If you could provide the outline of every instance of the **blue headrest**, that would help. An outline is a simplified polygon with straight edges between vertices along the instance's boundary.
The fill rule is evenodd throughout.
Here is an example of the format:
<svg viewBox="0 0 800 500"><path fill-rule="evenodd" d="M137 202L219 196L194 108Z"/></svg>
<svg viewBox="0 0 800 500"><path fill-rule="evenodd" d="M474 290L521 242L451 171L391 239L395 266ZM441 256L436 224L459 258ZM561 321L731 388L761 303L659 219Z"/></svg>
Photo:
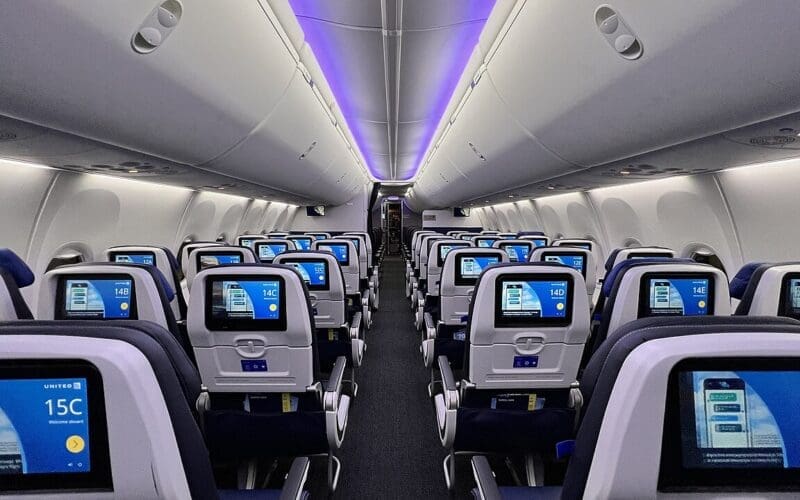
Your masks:
<svg viewBox="0 0 800 500"><path fill-rule="evenodd" d="M732 279L729 286L730 296L733 298L741 300L743 297L750 281L753 275L758 268L765 264L762 262L751 262L743 266Z"/></svg>
<svg viewBox="0 0 800 500"><path fill-rule="evenodd" d="M633 259L625 260L616 265L606 276L603 285L601 293L607 297L611 294L616 278L627 269L634 266L644 264L677 263L697 263L691 259L679 258L653 257L654 258Z"/></svg>
<svg viewBox="0 0 800 500"><path fill-rule="evenodd" d="M544 236L545 234L544 232L540 231L520 231L516 234L519 236Z"/></svg>
<svg viewBox="0 0 800 500"><path fill-rule="evenodd" d="M607 273L612 270L615 261L619 253L622 249L623 248L617 248L612 251L609 255L605 263L605 269Z"/></svg>
<svg viewBox="0 0 800 500"><path fill-rule="evenodd" d="M178 271L179 269L179 265L175 256L169 248L165 247L160 247L165 251L170 266L173 271Z"/></svg>
<svg viewBox="0 0 800 500"><path fill-rule="evenodd" d="M3 247L0 251L0 268L8 272L13 278L18 288L24 288L34 283L35 277L32 271L24 261L11 250Z"/></svg>

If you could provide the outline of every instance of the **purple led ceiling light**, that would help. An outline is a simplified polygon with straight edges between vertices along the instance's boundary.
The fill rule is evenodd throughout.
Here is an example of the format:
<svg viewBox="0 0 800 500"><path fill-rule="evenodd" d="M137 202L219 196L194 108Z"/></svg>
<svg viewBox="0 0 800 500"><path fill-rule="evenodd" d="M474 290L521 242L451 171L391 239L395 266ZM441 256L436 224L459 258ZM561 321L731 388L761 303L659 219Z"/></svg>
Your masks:
<svg viewBox="0 0 800 500"><path fill-rule="evenodd" d="M383 179L384 175L376 165L386 162L380 158L386 155L369 147L368 137L375 137L377 116L369 116L363 104L364 95L374 94L375 88L369 86L379 80L383 82L383 67L380 76L365 74L365 69L351 53L353 46L346 46L347 37L343 33L363 30L363 41L366 46L357 46L358 54L375 57L378 50L382 55L383 45L375 43L377 38L370 39L370 34L380 34L378 27L349 26L338 21L342 17L360 17L355 13L336 13L344 4L334 0L289 0L304 33L305 38L322 70L359 149L364 156L369 170L377 180L408 180L416 175L466 66L496 0L450 0L459 7L459 18L471 20L447 27L450 33L447 42L438 47L441 51L434 56L439 63L434 69L419 77L424 78L427 93L425 117L432 117L421 121L425 125L415 134L419 139L412 151L404 153L414 157L412 172L398 173L398 179ZM405 59L401 59L403 64L411 63ZM407 9L412 3L406 0Z"/></svg>

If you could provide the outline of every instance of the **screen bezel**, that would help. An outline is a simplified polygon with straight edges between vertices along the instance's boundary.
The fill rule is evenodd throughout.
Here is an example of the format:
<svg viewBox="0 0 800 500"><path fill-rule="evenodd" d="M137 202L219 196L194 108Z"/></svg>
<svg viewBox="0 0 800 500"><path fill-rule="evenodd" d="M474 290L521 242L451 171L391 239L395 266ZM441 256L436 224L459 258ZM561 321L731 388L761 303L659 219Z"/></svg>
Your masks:
<svg viewBox="0 0 800 500"><path fill-rule="evenodd" d="M277 243L261 241L257 241L254 245L253 250L259 262L264 263L269 263L273 262L275 257L271 260L266 259L262 259L260 255L260 246L282 245L286 247L286 249L278 254L276 254L276 257L281 254L289 251L288 243L280 242Z"/></svg>
<svg viewBox="0 0 800 500"><path fill-rule="evenodd" d="M442 259L441 252L441 246L445 245L446 246L450 246L452 247L449 253L455 250L463 248L471 248L471 245L467 242L459 241L458 243L440 244L437 248L437 262L439 268L443 268L446 256Z"/></svg>
<svg viewBox="0 0 800 500"><path fill-rule="evenodd" d="M494 243L499 241L503 241L501 238L493 236L480 236L482 237L478 237L474 238L475 247L478 248L492 248L492 247ZM481 241L485 241L487 240L493 240L489 246L487 247L482 247L480 244Z"/></svg>
<svg viewBox="0 0 800 500"><path fill-rule="evenodd" d="M551 251L545 251L541 253L541 261L546 262L546 257L559 256L569 256L573 257L579 255L583 257L583 263L581 271L580 271L583 277L586 278L587 268L588 254L578 253L563 252ZM574 269L574 267L568 266L564 266L569 268Z"/></svg>
<svg viewBox="0 0 800 500"><path fill-rule="evenodd" d="M125 273L104 274L90 273L82 274L67 274L59 275L56 290L56 296L54 316L55 320L79 321L83 320L106 321L129 320L138 320L138 306L136 298L136 281L133 276ZM130 280L131 284L129 316L124 318L95 318L85 317L81 318L69 317L66 308L66 284L67 280L83 280L87 281L98 280L112 281L117 280Z"/></svg>
<svg viewBox="0 0 800 500"><path fill-rule="evenodd" d="M88 436L89 455L91 470L84 473L51 473L20 475L0 475L0 492L24 492L91 491L113 491L113 485L110 461L108 431L103 384L99 370L91 363L82 359L28 360L0 360L0 379L8 380L17 379L56 379L83 378L87 380Z"/></svg>
<svg viewBox="0 0 800 500"><path fill-rule="evenodd" d="M313 285L303 280L309 290L330 290L330 267L327 260L318 258L300 258L292 257L294 258L282 259L280 263L283 265L290 265L296 263L323 263L324 267L325 285Z"/></svg>
<svg viewBox="0 0 800 500"><path fill-rule="evenodd" d="M690 358L682 360L672 367L668 379L658 482L658 491L671 492L732 491L742 492L751 491L796 491L800 484L800 468L788 469L766 468L684 468L683 463L683 437L680 424L689 422L681 414L680 399L679 374L683 372L704 371L797 371L800 364L797 358L775 357L729 357L727 358ZM694 388L691 386L690 397L694 408ZM693 436L696 435L695 422L692 418Z"/></svg>
<svg viewBox="0 0 800 500"><path fill-rule="evenodd" d="M284 278L279 275L269 275L249 276L232 274L208 276L205 281L205 298L204 302L205 314L205 326L210 331L287 331L286 285ZM214 318L212 314L213 308L212 299L213 284L225 281L247 281L252 282L275 281L279 282L279 292L281 299L279 305L279 316L278 320L260 319L224 319Z"/></svg>
<svg viewBox="0 0 800 500"><path fill-rule="evenodd" d="M132 262L128 263L122 262L117 262L116 259L117 256L135 256L152 257L153 262L152 266L157 266L157 258L155 252L149 251L115 251L109 251L109 262L116 264L126 264L149 265Z"/></svg>
<svg viewBox="0 0 800 500"><path fill-rule="evenodd" d="M790 312L792 309L789 295L790 291L790 281L793 279L800 280L800 272L791 272L785 274L782 279L780 290L778 309L778 315L781 316L800 320L800 313L796 313Z"/></svg>
<svg viewBox="0 0 800 500"><path fill-rule="evenodd" d="M201 271L215 267L237 265L243 264L245 260L243 252L236 250L215 251L211 250L197 250L195 253L195 258L197 273L201 272ZM204 256L212 256L233 255L238 254L240 258L240 263L222 264L218 264L214 266L204 267L201 264L201 258Z"/></svg>
<svg viewBox="0 0 800 500"><path fill-rule="evenodd" d="M510 262L529 262L532 253L535 248L532 242L522 243L510 243L506 241L500 240L502 242L498 244L499 248L508 254ZM524 261L511 261L511 257L505 247L515 247L517 246L527 246L528 248L527 255L527 259ZM515 254L516 257L516 251Z"/></svg>
<svg viewBox="0 0 800 500"><path fill-rule="evenodd" d="M593 250L593 243L589 241L569 241L565 242L559 242L558 246L563 247L573 247L578 248L592 252Z"/></svg>
<svg viewBox="0 0 800 500"><path fill-rule="evenodd" d="M298 244L294 242L302 240L304 241L308 241L308 250L310 250L313 243L315 241L313 237L309 236L290 236L285 239L294 243L297 251L303 251L307 250L303 248Z"/></svg>
<svg viewBox="0 0 800 500"><path fill-rule="evenodd" d="M701 272L681 273L657 272L647 272L642 275L640 279L639 300L637 318L658 317L694 317L713 316L715 309L715 292L716 286L715 275L712 273ZM651 279L708 279L708 310L707 314L690 316L682 315L671 315L651 314L649 303L650 298L648 281Z"/></svg>
<svg viewBox="0 0 800 500"><path fill-rule="evenodd" d="M521 273L517 274L505 274L497 277L495 281L494 324L495 328L524 328L533 326L554 327L569 326L572 322L572 313L575 283L571 274L564 273L528 274ZM540 282L567 281L567 289L565 313L564 318L533 318L507 317L503 316L500 306L502 302L503 283L511 281Z"/></svg>
<svg viewBox="0 0 800 500"><path fill-rule="evenodd" d="M340 266L345 267L350 266L351 257L350 253L350 245L353 242L349 242L335 243L337 242L331 243L327 242L318 244L316 249L319 251L331 253L340 265ZM320 248L326 246L331 247L335 245L344 245L346 249L346 253L347 261L340 261L338 258L336 253L331 249Z"/></svg>
<svg viewBox="0 0 800 500"><path fill-rule="evenodd" d="M480 275L474 277L466 277L461 274L461 266L464 258L496 257L498 261L492 265L496 265L502 263L502 256L499 250L497 254L477 253L467 253L467 252L456 255L455 262L455 273L454 284L457 286L475 286Z"/></svg>

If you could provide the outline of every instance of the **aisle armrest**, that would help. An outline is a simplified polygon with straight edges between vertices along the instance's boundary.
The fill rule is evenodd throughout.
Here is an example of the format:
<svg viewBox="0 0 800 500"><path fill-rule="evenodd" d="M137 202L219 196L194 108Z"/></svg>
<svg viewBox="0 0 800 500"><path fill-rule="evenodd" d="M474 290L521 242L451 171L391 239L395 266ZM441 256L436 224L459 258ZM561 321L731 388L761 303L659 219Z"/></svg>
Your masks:
<svg viewBox="0 0 800 500"><path fill-rule="evenodd" d="M300 500L304 494L304 488L307 478L310 465L310 460L306 457L300 457L294 459L286 478L279 500Z"/></svg>
<svg viewBox="0 0 800 500"><path fill-rule="evenodd" d="M350 397L344 394L342 388L347 359L343 356L339 356L336 361L327 382L323 396L323 406L326 416L326 431L330 448L332 450L338 449L343 441L346 429L347 421L347 414L349 410Z"/></svg>
<svg viewBox="0 0 800 500"><path fill-rule="evenodd" d="M482 455L477 455L472 458L472 467L477 489L479 500L501 500L502 497L495 478L488 461L486 457Z"/></svg>

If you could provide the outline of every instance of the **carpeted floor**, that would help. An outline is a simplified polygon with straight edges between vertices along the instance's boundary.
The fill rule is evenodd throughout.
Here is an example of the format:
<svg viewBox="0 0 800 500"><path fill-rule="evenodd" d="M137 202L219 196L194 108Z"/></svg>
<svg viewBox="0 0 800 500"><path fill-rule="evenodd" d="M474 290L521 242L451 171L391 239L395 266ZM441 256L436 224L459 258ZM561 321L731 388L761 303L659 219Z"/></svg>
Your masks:
<svg viewBox="0 0 800 500"><path fill-rule="evenodd" d="M444 480L442 463L445 453L438 438L433 407L427 395L429 372L424 368L419 350L420 337L413 327L413 315L404 293L405 263L398 257L386 257L382 266L380 309L376 314L372 329L367 334L368 346L363 365L358 372L359 393L352 407L345 441L339 454L343 468L335 499L447 499L448 495ZM316 464L308 484L314 498L324 498L325 464ZM466 463L459 471L461 482L472 479ZM469 490L466 484L461 490Z"/></svg>

